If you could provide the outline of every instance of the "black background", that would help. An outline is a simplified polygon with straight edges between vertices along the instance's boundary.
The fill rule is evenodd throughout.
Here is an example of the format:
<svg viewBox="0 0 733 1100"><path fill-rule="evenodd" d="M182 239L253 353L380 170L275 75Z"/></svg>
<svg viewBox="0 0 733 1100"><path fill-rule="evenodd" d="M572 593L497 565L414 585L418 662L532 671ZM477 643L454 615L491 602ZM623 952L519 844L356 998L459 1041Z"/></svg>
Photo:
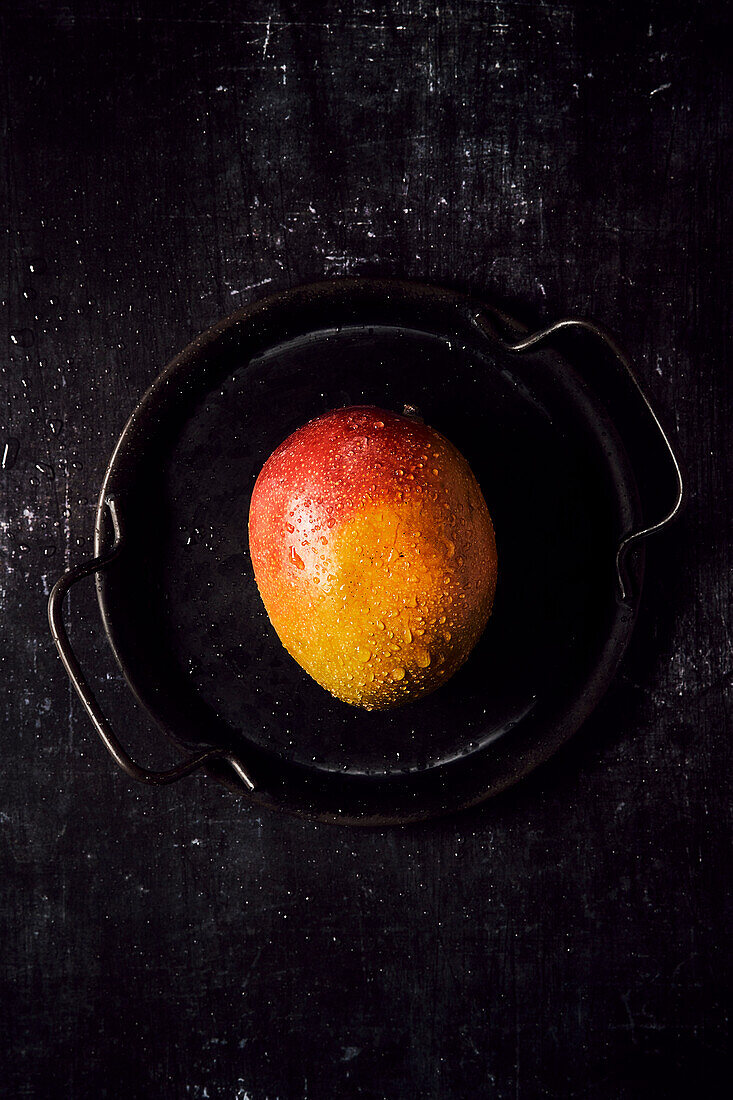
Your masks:
<svg viewBox="0 0 733 1100"><path fill-rule="evenodd" d="M3 689L1 1094L13 1097L405 1098L714 1096L725 1064L729 944L726 916L730 678L730 314L730 101L726 5L402 2L379 4L191 3L4 2L1 11L3 357L0 417L0 683ZM685 459L691 495L683 521L649 548L646 591L634 643L610 693L574 743L526 782L471 814L405 830L355 831L256 812L201 776L161 792L130 786L101 749L71 693L45 626L45 598L56 575L91 552L94 501L108 455L135 400L174 352L231 309L278 288L341 273L390 274L432 280L486 294L534 320L586 313L620 331ZM165 755L130 700L102 640L92 592L72 594L72 635L123 735L143 759Z"/></svg>

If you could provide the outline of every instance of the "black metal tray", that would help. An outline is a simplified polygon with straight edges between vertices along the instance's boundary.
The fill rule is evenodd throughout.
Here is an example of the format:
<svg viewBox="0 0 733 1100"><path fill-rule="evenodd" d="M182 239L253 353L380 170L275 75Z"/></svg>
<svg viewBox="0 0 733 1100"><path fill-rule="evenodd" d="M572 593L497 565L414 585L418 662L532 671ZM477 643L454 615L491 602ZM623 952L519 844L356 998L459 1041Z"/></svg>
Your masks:
<svg viewBox="0 0 733 1100"><path fill-rule="evenodd" d="M389 280L343 279L281 293L240 311L202 335L170 363L136 407L111 457L98 503L95 559L71 570L57 583L48 606L52 631L71 679L109 750L130 776L151 783L170 782L201 766L252 800L322 819L361 824L404 823L471 805L508 786L546 758L582 724L608 685L630 639L641 590L642 553L625 568L626 548L673 518L683 498L679 466L622 353L607 334L587 321L565 320L531 335L502 311L449 290ZM464 452L479 479L496 527L500 574L494 612L482 639L464 668L436 694L391 712L366 714L333 699L307 676L281 647L261 605L247 553L247 509L255 478L268 455L297 426L328 409L349 404L372 404L396 410L409 403ZM73 582L95 572L100 610L114 655L136 697L187 759L164 773L141 768L123 751L71 652L61 616L62 597ZM614 422L629 407L635 412L634 448L667 446L676 481L675 504L653 525L645 518L631 461ZM547 343L568 328L585 328L615 353L616 367L602 363L602 348L586 341L581 362L585 379ZM597 379L615 375L616 391L603 402Z"/></svg>

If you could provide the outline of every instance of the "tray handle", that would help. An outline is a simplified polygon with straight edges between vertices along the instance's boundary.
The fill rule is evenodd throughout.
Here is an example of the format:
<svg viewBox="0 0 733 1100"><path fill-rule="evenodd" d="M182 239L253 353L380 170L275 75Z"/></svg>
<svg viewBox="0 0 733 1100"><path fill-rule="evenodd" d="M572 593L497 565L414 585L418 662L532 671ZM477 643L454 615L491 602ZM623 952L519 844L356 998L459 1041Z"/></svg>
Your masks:
<svg viewBox="0 0 733 1100"><path fill-rule="evenodd" d="M106 748L119 767L131 778L149 785L160 786L175 782L214 760L226 761L249 790L255 790L255 784L237 757L229 751L213 749L194 754L175 766L162 771L154 771L138 765L123 748L113 731L86 679L70 643L63 617L63 601L66 594L76 582L105 568L118 557L123 547L123 528L116 500L111 495L106 501L113 527L114 539L112 547L105 553L66 571L54 586L49 597L48 616L52 636L67 674L93 725Z"/></svg>
<svg viewBox="0 0 733 1100"><path fill-rule="evenodd" d="M524 352L549 339L559 332L569 329L580 329L589 333L604 343L624 370L646 407L665 446L674 470L675 492L674 502L664 516L655 523L628 532L621 537L617 547L615 561L618 587L621 600L626 602L630 594L625 577L624 560L630 548L639 541L665 528L680 512L684 496L684 488L681 467L671 443L637 378L630 361L609 331L592 321L580 318L564 318L531 333L514 342L508 341L498 335L480 311L473 313L472 319L476 327L484 334L499 342L505 350L516 353Z"/></svg>

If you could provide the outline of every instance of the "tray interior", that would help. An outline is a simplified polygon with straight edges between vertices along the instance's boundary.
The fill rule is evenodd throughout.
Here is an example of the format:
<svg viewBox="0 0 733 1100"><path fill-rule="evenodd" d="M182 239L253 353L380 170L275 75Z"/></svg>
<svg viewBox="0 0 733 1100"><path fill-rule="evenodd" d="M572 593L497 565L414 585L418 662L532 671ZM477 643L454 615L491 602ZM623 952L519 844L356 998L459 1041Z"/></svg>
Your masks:
<svg viewBox="0 0 733 1100"><path fill-rule="evenodd" d="M115 640L139 696L180 742L257 747L310 771L376 777L409 775L489 752L500 742L509 743L526 718L539 712L556 714L582 687L607 634L614 609L614 553L617 539L630 514L603 444L609 429L601 417L590 421L578 381L553 368L550 356L508 357L477 337L474 342L406 326L353 324L334 329L320 328L270 347L253 361L233 353L222 385L202 391L155 452L126 502L128 547L104 583L109 618L115 622ZM467 456L482 487L495 524L500 577L492 619L470 660L447 685L423 700L390 712L365 714L330 697L285 653L268 621L255 586L247 549L247 515L253 483L266 457L294 428L328 409L365 402L398 411L410 403Z"/></svg>

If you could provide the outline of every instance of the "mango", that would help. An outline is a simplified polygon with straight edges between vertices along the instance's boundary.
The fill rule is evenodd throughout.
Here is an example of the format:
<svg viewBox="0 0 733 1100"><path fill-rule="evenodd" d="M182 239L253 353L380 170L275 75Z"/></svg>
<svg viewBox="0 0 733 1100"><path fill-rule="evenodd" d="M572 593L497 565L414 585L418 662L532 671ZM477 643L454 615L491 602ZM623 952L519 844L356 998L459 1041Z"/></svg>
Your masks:
<svg viewBox="0 0 733 1100"><path fill-rule="evenodd" d="M283 646L312 678L339 700L368 711L383 710L409 702L437 689L466 661L489 619L496 587L497 563L494 529L484 497L465 457L443 436L417 419L370 406L342 408L314 419L291 434L266 461L254 485L249 514L249 544L256 582L270 620Z"/></svg>

